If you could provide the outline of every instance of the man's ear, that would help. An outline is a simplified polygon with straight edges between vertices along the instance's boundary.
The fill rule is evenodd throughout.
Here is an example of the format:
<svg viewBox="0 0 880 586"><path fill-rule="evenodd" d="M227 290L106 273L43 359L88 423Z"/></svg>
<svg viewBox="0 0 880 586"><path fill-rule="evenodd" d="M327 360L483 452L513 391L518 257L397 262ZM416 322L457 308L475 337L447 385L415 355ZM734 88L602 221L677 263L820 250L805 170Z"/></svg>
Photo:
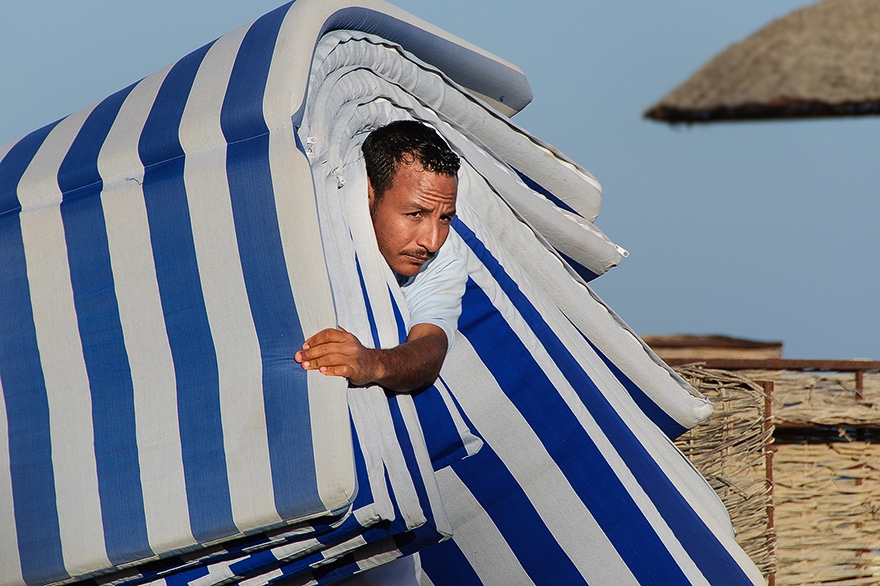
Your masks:
<svg viewBox="0 0 880 586"><path fill-rule="evenodd" d="M367 178L368 184L368 204L370 209L372 209L375 198L374 190L373 190L369 177Z"/></svg>

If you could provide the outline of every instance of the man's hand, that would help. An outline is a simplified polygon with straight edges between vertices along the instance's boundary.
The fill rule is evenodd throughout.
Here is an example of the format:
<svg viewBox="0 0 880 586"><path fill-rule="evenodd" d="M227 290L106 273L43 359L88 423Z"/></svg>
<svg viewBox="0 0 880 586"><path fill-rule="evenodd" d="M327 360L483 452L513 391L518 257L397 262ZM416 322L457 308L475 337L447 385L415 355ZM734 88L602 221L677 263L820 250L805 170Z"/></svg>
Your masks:
<svg viewBox="0 0 880 586"><path fill-rule="evenodd" d="M345 377L353 384L359 386L367 384L382 376L373 351L364 347L355 336L340 327L336 329L324 329L305 341L300 352L296 352L295 359L307 370L319 370L322 374Z"/></svg>
<svg viewBox="0 0 880 586"><path fill-rule="evenodd" d="M374 383L398 392L408 392L430 386L436 380L445 357L447 346L446 335L439 327L429 324L416 324L410 331L406 342L392 349L371 349L364 347L356 337L342 328L323 330L306 340L301 351L295 353L295 359L307 370L317 370L323 374L345 377L354 385L359 386Z"/></svg>

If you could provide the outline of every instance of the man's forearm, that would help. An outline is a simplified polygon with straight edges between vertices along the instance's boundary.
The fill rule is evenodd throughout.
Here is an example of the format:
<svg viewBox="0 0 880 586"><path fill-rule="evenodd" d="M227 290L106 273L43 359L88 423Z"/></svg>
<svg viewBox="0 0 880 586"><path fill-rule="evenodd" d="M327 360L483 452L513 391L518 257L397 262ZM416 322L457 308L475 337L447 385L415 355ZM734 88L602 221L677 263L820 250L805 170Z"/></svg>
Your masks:
<svg viewBox="0 0 880 586"><path fill-rule="evenodd" d="M391 390L399 392L407 392L424 388L432 385L439 375L447 347L444 334L438 335L426 335L412 339L392 349L377 349L369 351L375 354L377 368L373 382Z"/></svg>
<svg viewBox="0 0 880 586"><path fill-rule="evenodd" d="M437 378L447 351L446 335L441 328L430 324L417 324L411 328L406 342L392 349L369 349L364 347L355 336L341 328L322 330L307 340L294 357L306 370L318 370L325 375L346 377L353 385L360 386L375 383L398 392L407 392L424 388L431 385Z"/></svg>

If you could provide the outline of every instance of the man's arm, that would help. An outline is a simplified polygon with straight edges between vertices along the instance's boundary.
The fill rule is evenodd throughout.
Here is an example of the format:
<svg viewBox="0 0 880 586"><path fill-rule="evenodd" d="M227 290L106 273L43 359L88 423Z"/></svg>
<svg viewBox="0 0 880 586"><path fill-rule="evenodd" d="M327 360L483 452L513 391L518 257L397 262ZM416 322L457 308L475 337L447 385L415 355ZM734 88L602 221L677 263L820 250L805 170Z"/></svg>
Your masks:
<svg viewBox="0 0 880 586"><path fill-rule="evenodd" d="M301 351L296 353L295 358L306 370L317 370L326 375L346 377L353 384L358 386L374 383L398 392L407 392L428 387L437 379L447 350L446 335L441 328L431 324L420 323L412 327L405 342L392 349L371 349L364 347L354 335L341 328L323 330L306 340Z"/></svg>

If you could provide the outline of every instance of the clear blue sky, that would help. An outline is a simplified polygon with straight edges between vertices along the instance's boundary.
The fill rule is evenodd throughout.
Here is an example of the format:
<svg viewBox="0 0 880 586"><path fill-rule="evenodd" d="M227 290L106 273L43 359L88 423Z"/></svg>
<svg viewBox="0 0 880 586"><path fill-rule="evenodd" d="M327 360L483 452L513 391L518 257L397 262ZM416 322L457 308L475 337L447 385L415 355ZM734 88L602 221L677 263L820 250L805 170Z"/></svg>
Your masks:
<svg viewBox="0 0 880 586"><path fill-rule="evenodd" d="M396 5L518 65L526 73L536 97L514 121L588 168L604 184L603 209L596 224L631 254L621 265L593 283L596 292L640 334L720 334L784 342L786 358L880 358L878 295L880 257L880 167L877 163L880 118L722 124L678 129L642 119L641 113L720 50L806 2L802 0L746 0L725 3L690 0L633 3L565 0L520 3L498 0L398 0ZM0 12L0 145L94 102L167 65L200 46L278 6L281 0L154 0L137 2L114 0L4 0Z"/></svg>

